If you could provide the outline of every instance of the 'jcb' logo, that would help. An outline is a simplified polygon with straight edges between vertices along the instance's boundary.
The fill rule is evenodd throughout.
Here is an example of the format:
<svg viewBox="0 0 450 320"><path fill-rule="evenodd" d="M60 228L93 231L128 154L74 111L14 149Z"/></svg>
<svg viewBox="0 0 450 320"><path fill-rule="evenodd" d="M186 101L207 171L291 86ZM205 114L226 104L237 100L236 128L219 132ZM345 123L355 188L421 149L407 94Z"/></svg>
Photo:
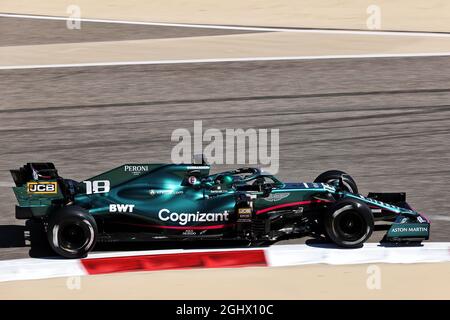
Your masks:
<svg viewBox="0 0 450 320"><path fill-rule="evenodd" d="M37 194L56 194L57 192L57 182L28 182L27 185L27 189L28 193Z"/></svg>
<svg viewBox="0 0 450 320"><path fill-rule="evenodd" d="M251 214L251 208L239 208L238 211L239 214Z"/></svg>

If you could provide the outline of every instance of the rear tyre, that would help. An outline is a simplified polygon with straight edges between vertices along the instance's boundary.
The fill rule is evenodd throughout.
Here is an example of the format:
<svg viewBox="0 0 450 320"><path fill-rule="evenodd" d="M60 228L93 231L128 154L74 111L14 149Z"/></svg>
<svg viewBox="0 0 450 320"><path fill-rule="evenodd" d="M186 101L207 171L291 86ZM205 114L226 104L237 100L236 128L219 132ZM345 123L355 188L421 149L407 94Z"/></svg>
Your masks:
<svg viewBox="0 0 450 320"><path fill-rule="evenodd" d="M371 236L374 228L374 219L370 209L366 204L355 199L342 199L332 206L326 214L324 223L326 234L333 242L339 246L347 248L354 248L361 247L366 240Z"/></svg>
<svg viewBox="0 0 450 320"><path fill-rule="evenodd" d="M358 193L358 189L357 185L355 181L351 176L346 173L342 171L336 170L329 170L319 175L314 181L316 183L324 183L331 184L339 180L342 176L343 183L345 190L351 193L357 194Z"/></svg>
<svg viewBox="0 0 450 320"><path fill-rule="evenodd" d="M58 254L67 258L84 258L94 246L97 238L97 226L94 218L82 208L74 206L64 208L53 216L49 222L47 234L48 240L52 249Z"/></svg>

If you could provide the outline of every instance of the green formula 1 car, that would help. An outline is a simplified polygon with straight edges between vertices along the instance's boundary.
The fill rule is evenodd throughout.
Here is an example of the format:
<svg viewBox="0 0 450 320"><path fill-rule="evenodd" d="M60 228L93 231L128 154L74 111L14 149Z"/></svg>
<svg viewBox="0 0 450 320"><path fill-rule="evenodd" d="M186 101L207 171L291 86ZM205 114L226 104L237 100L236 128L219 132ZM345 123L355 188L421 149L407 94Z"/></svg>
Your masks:
<svg viewBox="0 0 450 320"><path fill-rule="evenodd" d="M254 244L269 243L288 238L307 236L326 238L341 247L352 248L361 246L372 234L376 219L393 222L383 240L393 242L425 240L429 238L430 222L406 203L404 193L371 193L367 197L359 194L355 181L346 173L334 170L319 175L313 182L287 183L256 168L243 168L211 175L209 166L203 162L199 164L126 164L81 182L60 177L53 163L29 163L17 170L10 171L17 186L13 188L17 199L16 219L32 219L44 224L50 245L54 251L64 257L75 258L85 257L98 241L112 241L203 240L208 239L241 240Z"/></svg>

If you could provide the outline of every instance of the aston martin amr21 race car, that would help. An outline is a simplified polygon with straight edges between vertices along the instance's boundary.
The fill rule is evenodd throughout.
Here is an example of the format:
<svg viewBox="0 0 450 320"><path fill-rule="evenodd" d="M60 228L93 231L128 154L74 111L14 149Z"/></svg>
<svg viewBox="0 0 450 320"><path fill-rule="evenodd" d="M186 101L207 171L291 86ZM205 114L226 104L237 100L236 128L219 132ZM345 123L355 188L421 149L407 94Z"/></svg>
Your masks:
<svg viewBox="0 0 450 320"><path fill-rule="evenodd" d="M395 242L410 241L419 242L429 238L430 221L407 205L404 193L370 193L367 197L358 193L358 188L353 178L342 171L332 170L321 174L312 182L285 183L257 168L242 168L210 175L210 165L203 162L199 164L126 164L81 182L60 177L53 163L29 163L17 170L10 171L17 186L13 188L17 200L16 219L32 219L43 224L51 247L59 255L69 258L83 257L100 241L204 240L208 239L241 240L248 244L259 245L289 238L307 236L326 238L341 247L352 248L361 246L372 235L375 220L382 220L392 223L383 241Z"/></svg>

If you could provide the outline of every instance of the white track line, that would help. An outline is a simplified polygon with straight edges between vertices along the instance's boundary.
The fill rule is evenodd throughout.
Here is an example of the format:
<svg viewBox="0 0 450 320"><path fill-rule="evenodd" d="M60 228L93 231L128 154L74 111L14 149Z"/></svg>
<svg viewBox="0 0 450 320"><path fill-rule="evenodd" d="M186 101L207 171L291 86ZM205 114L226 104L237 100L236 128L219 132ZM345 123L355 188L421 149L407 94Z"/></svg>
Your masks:
<svg viewBox="0 0 450 320"><path fill-rule="evenodd" d="M373 262L396 263L403 263L399 257L403 257L405 263L436 262L450 261L450 242L430 242L424 241L421 246L401 246L396 247L382 246L378 243L365 243L363 248L353 249L342 249L333 244L325 244L317 246L313 246L302 244L284 245L286 244L275 245L265 248L251 247L253 248L244 247L208 249L177 249L155 250L127 251L92 253L89 254L88 258L102 258L125 257L166 254L174 254L200 252L221 252L241 250L264 250L267 256L275 257L283 256L283 261L286 261L285 254L293 256L292 261L297 263L301 258L302 264L314 264L318 263L339 264L369 263ZM280 265L280 262L272 262L268 264L271 266ZM437 252L440 256L435 256Z"/></svg>
<svg viewBox="0 0 450 320"><path fill-rule="evenodd" d="M201 249L172 249L150 250L128 251L106 252L94 252L89 254L88 258L102 258L121 257L144 256L146 255L173 254L205 252L210 252L212 251L217 252L238 251L243 250L247 251L258 250L262 250L262 248L254 247L236 247L232 248L219 248L213 249L209 248Z"/></svg>
<svg viewBox="0 0 450 320"><path fill-rule="evenodd" d="M438 52L436 53L407 53L391 54L387 53L377 54L340 55L305 56L255 57L231 58L201 59L160 60L138 61L103 62L87 63L59 64L25 65L0 66L0 70L38 69L41 68L64 68L85 67L108 66L146 65L177 64L204 63L237 62L279 61L312 60L339 59L352 59L375 58L386 58L409 57L441 57L450 56L450 52Z"/></svg>
<svg viewBox="0 0 450 320"><path fill-rule="evenodd" d="M405 246L393 247L381 246L376 243L366 243L363 248L357 249L340 249L332 245L327 245L315 247L306 245L288 245L272 246L264 250L268 265L274 267L324 263L334 265L345 265L375 263L394 263L398 264L411 263L450 262L450 243L442 243L424 242L422 246L404 247Z"/></svg>
<svg viewBox="0 0 450 320"><path fill-rule="evenodd" d="M417 247L383 247L375 243L368 243L359 249L340 249L333 245L312 246L304 245L278 245L265 248L236 248L232 249L176 250L128 252L112 252L89 255L88 259L103 257L129 257L139 255L170 254L176 255L181 253L237 250L264 250L267 267L294 266L324 263L334 265L345 265L375 263L425 263L450 262L450 243L434 243L430 242ZM6 281L40 279L89 275L80 260L69 260L60 258L44 259L37 259L30 258L0 261L0 282Z"/></svg>
<svg viewBox="0 0 450 320"><path fill-rule="evenodd" d="M23 259L0 261L0 282L7 281L27 280L36 279L45 279L59 277L64 277L81 276L86 275L86 271L81 264L79 260L63 259L37 259L29 258L27 259Z"/></svg>
<svg viewBox="0 0 450 320"><path fill-rule="evenodd" d="M171 23L155 22L135 21L100 19L80 18L76 21L89 22L122 24L140 25L159 26L173 27L194 28L210 29L233 30L269 32L292 32L309 33L332 34L370 35L373 36L404 36L427 37L450 37L450 33L426 32L411 32L407 31L403 32L393 31L373 31L351 30L308 29L294 28L261 27L230 26L224 25L191 24L181 23ZM74 20L74 18L53 16L35 15L18 14L0 13L0 17L6 17L32 19L45 20L60 20L65 21L70 20Z"/></svg>

